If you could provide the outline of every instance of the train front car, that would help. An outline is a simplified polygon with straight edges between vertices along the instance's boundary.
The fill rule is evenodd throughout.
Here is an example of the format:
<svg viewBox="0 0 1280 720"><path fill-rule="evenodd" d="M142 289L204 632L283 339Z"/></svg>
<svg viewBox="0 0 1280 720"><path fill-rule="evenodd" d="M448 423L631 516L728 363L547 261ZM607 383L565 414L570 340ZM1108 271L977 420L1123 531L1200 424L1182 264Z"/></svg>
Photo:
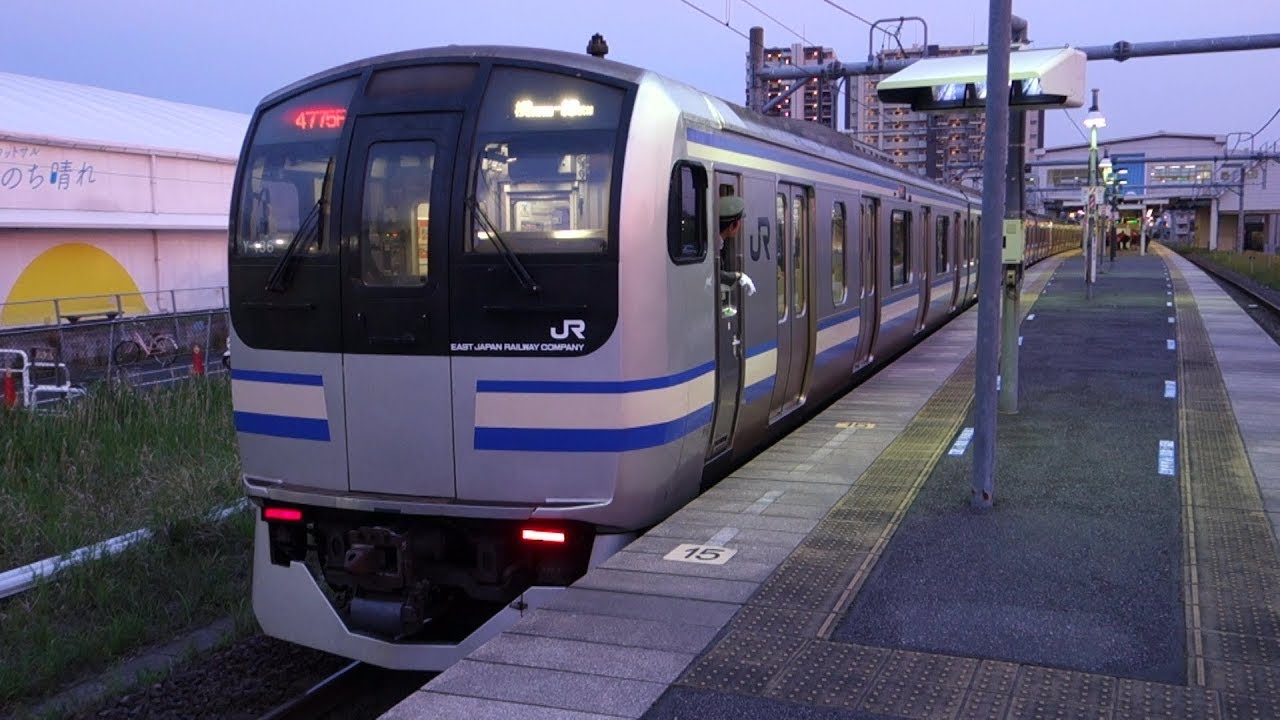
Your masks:
<svg viewBox="0 0 1280 720"><path fill-rule="evenodd" d="M665 317L624 332L619 306L623 237L655 234L653 258L665 260L665 195L673 145L637 152L630 119L644 74L634 68L585 56L511 49L450 47L367 60L311 78L265 99L257 111L238 171L229 261L234 341L233 399L246 493L258 506L253 583L254 612L267 635L388 667L442 670L622 545L630 532L663 517L690 493L673 490L673 476L700 472L703 447L681 452L691 394L665 347ZM635 276L623 282L650 286L657 306L624 308L621 315L642 317L665 306L664 264L651 282ZM622 210L623 188L639 200Z"/></svg>

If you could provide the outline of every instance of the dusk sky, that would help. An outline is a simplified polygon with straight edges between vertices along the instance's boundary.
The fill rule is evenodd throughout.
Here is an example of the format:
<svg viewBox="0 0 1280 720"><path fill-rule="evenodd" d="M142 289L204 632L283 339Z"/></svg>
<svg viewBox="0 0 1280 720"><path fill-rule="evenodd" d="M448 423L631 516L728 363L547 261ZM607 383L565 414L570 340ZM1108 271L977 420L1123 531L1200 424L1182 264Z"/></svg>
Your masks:
<svg viewBox="0 0 1280 720"><path fill-rule="evenodd" d="M679 0L471 0L448 2L437 0L219 0L197 3L174 0L43 0L5 3L0 70L79 83L248 113L265 94L312 73L364 56L445 44L512 44L583 52L592 33L603 33L610 47L610 58L658 71L735 102L744 102L746 39ZM1089 62L1088 86L1101 88L1101 105L1109 123L1099 137L1122 137L1162 130L1218 134L1259 129L1280 106L1280 50ZM1028 20L1033 48L1195 38L1280 32L1280 0L1151 0L1025 0L1014 4L1014 12ZM834 47L842 61L865 61L868 51L868 26L822 0L688 0L745 34L752 25L764 26L766 45L791 45L802 33L809 43ZM928 20L929 43L950 45L986 42L987 0L838 0L839 5L867 19L919 15ZM1081 142L1076 129L1085 109L1048 113L1047 146ZM1267 143L1280 139L1280 117L1258 137ZM905 44L921 40L918 22L904 26ZM877 32L876 50L885 38Z"/></svg>

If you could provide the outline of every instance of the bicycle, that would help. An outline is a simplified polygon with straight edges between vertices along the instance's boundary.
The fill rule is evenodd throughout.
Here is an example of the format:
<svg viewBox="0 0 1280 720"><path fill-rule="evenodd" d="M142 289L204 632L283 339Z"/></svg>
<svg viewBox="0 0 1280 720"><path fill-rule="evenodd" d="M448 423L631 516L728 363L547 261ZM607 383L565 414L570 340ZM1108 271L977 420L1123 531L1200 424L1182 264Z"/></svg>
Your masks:
<svg viewBox="0 0 1280 720"><path fill-rule="evenodd" d="M113 350L112 359L119 366L138 364L144 357L154 359L163 367L167 367L176 357L178 350L178 344L172 335L164 333L155 333L147 340L138 330L130 328L127 333L131 336L119 342Z"/></svg>

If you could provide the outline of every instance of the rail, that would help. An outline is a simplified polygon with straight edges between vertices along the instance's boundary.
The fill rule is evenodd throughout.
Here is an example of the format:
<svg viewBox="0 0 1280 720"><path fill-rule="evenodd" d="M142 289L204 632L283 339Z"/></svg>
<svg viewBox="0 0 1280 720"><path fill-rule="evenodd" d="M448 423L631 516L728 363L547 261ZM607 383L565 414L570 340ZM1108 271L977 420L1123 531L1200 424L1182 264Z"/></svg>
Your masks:
<svg viewBox="0 0 1280 720"><path fill-rule="evenodd" d="M1194 252L1180 255L1203 271L1231 285L1254 300L1274 314L1280 317L1280 304L1268 297L1259 293L1247 285L1241 283L1237 278L1233 277L1235 271L1224 271L1224 269L1197 257Z"/></svg>
<svg viewBox="0 0 1280 720"><path fill-rule="evenodd" d="M351 716L377 717L426 683L435 673L389 670L357 661L342 668L305 691L261 716L259 720L298 720L324 717L336 710L345 709L358 704L369 706L367 713L356 713Z"/></svg>

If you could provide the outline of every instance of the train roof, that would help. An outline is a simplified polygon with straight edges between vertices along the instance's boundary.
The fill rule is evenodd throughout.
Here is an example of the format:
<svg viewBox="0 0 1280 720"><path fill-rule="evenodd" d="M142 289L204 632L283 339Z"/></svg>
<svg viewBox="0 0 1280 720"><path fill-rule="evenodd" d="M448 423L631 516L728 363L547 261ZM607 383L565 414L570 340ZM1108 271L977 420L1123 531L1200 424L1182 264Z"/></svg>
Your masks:
<svg viewBox="0 0 1280 720"><path fill-rule="evenodd" d="M819 157L829 157L833 151L845 156L841 160L874 170L907 186L925 187L952 195L958 200L971 199L962 187L929 179L901 169L886 154L847 135L809 121L766 115L698 89L682 81L636 66L587 54L540 48L494 45L450 45L409 50L369 57L321 71L266 96L260 104L270 104L307 86L328 78L353 74L370 67L401 64L446 58L478 60L496 59L543 63L614 78L637 84L650 80L659 83L685 114L720 129L791 147Z"/></svg>

